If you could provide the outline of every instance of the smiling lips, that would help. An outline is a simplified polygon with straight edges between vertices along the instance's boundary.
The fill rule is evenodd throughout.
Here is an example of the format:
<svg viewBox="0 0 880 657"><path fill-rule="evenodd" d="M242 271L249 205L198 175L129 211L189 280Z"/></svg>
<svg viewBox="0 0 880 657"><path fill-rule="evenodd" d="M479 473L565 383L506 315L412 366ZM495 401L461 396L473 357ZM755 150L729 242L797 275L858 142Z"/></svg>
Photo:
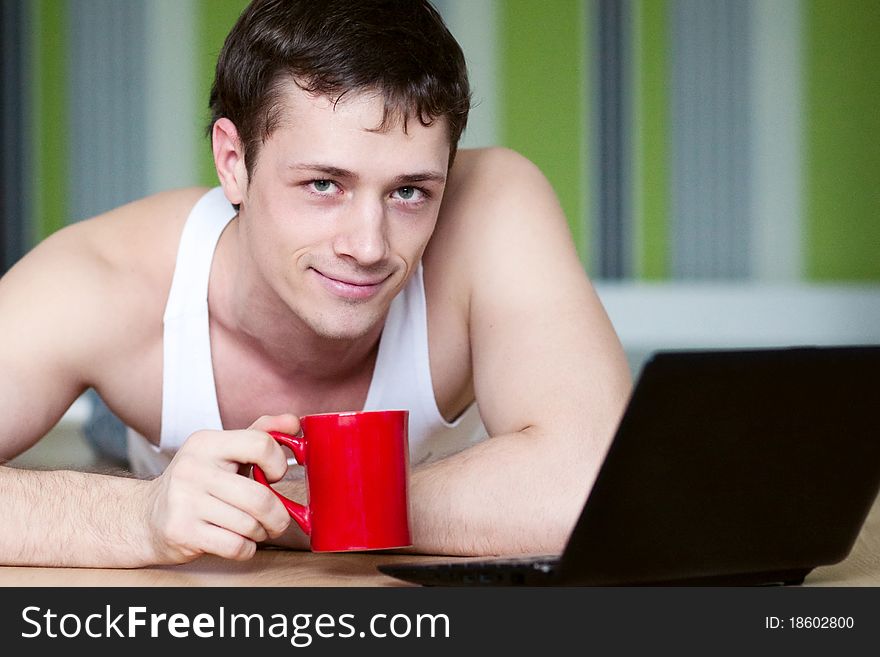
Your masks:
<svg viewBox="0 0 880 657"><path fill-rule="evenodd" d="M366 300L376 295L390 274L379 278L359 280L345 279L340 279L329 276L315 269L311 269L317 276L322 285L335 296L350 300Z"/></svg>

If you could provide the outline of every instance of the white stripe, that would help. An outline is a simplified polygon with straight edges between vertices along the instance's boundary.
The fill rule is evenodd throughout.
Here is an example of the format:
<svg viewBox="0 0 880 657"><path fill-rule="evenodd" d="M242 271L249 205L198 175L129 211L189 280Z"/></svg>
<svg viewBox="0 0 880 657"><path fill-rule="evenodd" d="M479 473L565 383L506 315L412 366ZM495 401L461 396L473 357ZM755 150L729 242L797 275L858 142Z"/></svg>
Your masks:
<svg viewBox="0 0 880 657"><path fill-rule="evenodd" d="M498 103L497 22L496 0L447 0L438 6L449 29L461 46L467 62L474 106L469 115L467 129L459 145L462 149L495 145L499 143L498 125L500 121Z"/></svg>
<svg viewBox="0 0 880 657"><path fill-rule="evenodd" d="M751 88L752 106L751 136L752 152L752 271L757 279L772 281L794 281L800 279L804 270L802 242L802 91L801 77L802 7L800 0L751 0L750 15L752 37Z"/></svg>
<svg viewBox="0 0 880 657"><path fill-rule="evenodd" d="M146 7L147 32L149 36L146 74L147 84L146 141L147 193L198 184L197 151L203 126L199 120L202 116L207 120L207 98L197 98L195 43L196 44L195 8L193 0L151 0Z"/></svg>
<svg viewBox="0 0 880 657"><path fill-rule="evenodd" d="M778 346L808 344L880 344L880 288L868 285L820 285L736 283L628 283L596 282L596 289L625 349L631 353L663 348L708 348Z"/></svg>

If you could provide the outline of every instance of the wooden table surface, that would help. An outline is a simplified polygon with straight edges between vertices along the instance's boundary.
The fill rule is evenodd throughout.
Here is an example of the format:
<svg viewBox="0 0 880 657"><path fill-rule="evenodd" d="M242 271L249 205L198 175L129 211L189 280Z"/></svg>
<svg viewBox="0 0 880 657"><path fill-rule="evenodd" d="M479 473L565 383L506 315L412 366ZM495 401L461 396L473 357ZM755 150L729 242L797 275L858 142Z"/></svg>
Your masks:
<svg viewBox="0 0 880 657"><path fill-rule="evenodd" d="M370 553L332 553L324 554L276 549L260 549L252 560L243 562L226 560L219 557L206 556L187 564L172 566L158 566L135 569L0 567L0 586L23 586L27 587L66 586L150 587L155 586L195 587L218 586L222 587L315 586L345 587L350 586L366 587L408 585L376 571L375 564L397 560L412 560L413 556Z"/></svg>
<svg viewBox="0 0 880 657"><path fill-rule="evenodd" d="M406 586L409 585L378 572L375 565L385 562L438 558L384 553L335 553L323 554L275 549L262 549L249 561L239 562L208 556L187 564L130 569L40 568L32 567L0 567L0 586L46 587L57 586L161 587L168 586L191 587L240 587L300 586L363 587ZM806 586L880 586L880 501L874 506L849 556L840 563L815 569L806 579Z"/></svg>

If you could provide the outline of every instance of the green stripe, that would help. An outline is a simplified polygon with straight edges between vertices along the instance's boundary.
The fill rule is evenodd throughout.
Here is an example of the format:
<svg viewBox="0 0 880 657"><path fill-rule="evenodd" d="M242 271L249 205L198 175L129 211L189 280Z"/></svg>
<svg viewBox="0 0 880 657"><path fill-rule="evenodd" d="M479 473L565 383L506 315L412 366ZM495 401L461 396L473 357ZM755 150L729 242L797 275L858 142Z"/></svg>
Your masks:
<svg viewBox="0 0 880 657"><path fill-rule="evenodd" d="M204 129L210 119L210 113L208 107L210 89L213 82L217 57L228 33L247 4L248 0L197 0L196 13L196 22L198 27L196 51L197 94L199 111L197 119L198 123L198 175L199 185L216 186L218 182L210 146L210 140L204 137Z"/></svg>
<svg viewBox="0 0 880 657"><path fill-rule="evenodd" d="M661 280L667 278L669 273L668 198L669 141L668 137L669 113L668 87L669 83L668 26L667 0L640 0L637 7L638 60L637 89L638 96L636 135L638 173L636 183L637 205L642 211L636 220L641 222L639 259L641 277L650 280Z"/></svg>
<svg viewBox="0 0 880 657"><path fill-rule="evenodd" d="M67 66L68 3L55 0L38 0L32 5L33 15L31 40L33 45L32 71L31 78L36 81L32 90L34 111L33 132L34 171L33 182L34 235L29 237L37 242L64 226L68 218L68 187L67 172L70 152L69 141Z"/></svg>
<svg viewBox="0 0 880 657"><path fill-rule="evenodd" d="M815 280L880 280L880 122L880 11L876 2L861 0L809 0L806 5L806 77L805 120L807 226L806 265L808 278Z"/></svg>
<svg viewBox="0 0 880 657"><path fill-rule="evenodd" d="M503 0L499 5L499 51L502 143L522 153L542 169L555 189L567 218L582 260L586 261L586 244L587 171L585 149L588 120L586 101L587 71L585 58L586 46L586 9L584 0Z"/></svg>

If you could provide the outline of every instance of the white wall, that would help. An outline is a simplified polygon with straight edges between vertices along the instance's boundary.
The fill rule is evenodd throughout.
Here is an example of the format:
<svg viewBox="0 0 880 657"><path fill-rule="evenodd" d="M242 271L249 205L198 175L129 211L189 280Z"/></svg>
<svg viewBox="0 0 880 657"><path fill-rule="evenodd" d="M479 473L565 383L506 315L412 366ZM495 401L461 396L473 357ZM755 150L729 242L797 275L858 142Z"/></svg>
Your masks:
<svg viewBox="0 0 880 657"><path fill-rule="evenodd" d="M636 372L650 351L661 349L764 347L777 346L856 344L880 344L880 290L877 286L734 283L622 283L596 282L595 287L628 354L632 370Z"/></svg>

